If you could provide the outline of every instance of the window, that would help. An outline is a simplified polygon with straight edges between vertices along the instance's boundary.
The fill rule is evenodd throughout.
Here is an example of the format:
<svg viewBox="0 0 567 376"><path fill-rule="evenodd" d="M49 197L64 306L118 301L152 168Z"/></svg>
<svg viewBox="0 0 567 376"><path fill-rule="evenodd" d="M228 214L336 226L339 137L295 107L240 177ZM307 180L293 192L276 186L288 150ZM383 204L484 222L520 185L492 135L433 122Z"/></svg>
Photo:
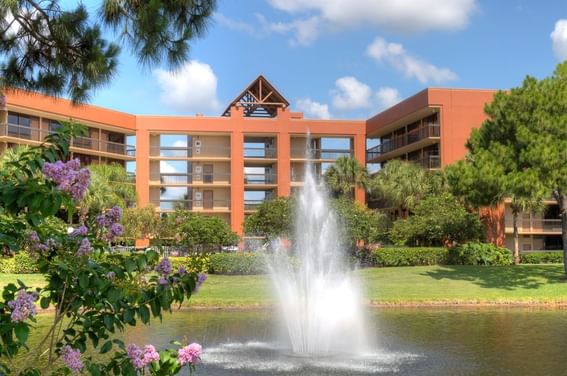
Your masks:
<svg viewBox="0 0 567 376"><path fill-rule="evenodd" d="M48 129L49 133L53 133L57 131L58 129L62 127L62 126L58 121L49 119L46 119L46 121L48 125Z"/></svg>
<svg viewBox="0 0 567 376"><path fill-rule="evenodd" d="M31 139L31 133L32 117L21 114L9 112L8 117L8 136L22 138Z"/></svg>

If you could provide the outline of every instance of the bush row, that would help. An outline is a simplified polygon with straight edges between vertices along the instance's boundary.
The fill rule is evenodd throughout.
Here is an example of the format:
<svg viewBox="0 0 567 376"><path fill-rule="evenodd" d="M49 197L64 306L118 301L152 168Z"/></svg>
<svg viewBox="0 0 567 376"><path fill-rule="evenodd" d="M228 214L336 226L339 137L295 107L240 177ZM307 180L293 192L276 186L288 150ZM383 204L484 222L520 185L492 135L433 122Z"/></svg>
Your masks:
<svg viewBox="0 0 567 376"><path fill-rule="evenodd" d="M562 251L550 251L548 252L535 252L525 253L521 255L521 263L526 264L538 264L559 263L563 263L564 258Z"/></svg>
<svg viewBox="0 0 567 376"><path fill-rule="evenodd" d="M38 273L38 269L36 263L28 254L24 252L20 252L13 257L6 257L0 258L0 273L21 274L27 274Z"/></svg>

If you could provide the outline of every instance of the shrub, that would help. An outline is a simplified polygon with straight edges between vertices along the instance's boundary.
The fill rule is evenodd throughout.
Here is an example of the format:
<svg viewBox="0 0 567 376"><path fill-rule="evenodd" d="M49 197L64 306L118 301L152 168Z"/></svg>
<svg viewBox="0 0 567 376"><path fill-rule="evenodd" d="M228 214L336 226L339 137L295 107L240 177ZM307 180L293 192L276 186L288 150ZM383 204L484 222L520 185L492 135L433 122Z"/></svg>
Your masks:
<svg viewBox="0 0 567 376"><path fill-rule="evenodd" d="M0 259L0 273L21 274L29 274L38 273L38 267L35 260L34 260L25 252L20 252L13 257Z"/></svg>
<svg viewBox="0 0 567 376"><path fill-rule="evenodd" d="M201 272L206 273L211 269L211 254L200 253L185 257L169 257L173 269L177 271L180 266L186 267L187 271L199 273Z"/></svg>
<svg viewBox="0 0 567 376"><path fill-rule="evenodd" d="M378 249L372 252L372 266L409 266L426 265L447 264L449 261L449 253L447 249L442 247L398 247L394 248L384 248Z"/></svg>
<svg viewBox="0 0 567 376"><path fill-rule="evenodd" d="M244 275L259 274L263 274L265 271L265 262L263 253L243 252L239 252L235 253L222 253L212 254L210 257L211 266L209 271L214 274Z"/></svg>
<svg viewBox="0 0 567 376"><path fill-rule="evenodd" d="M521 254L521 264L536 264L559 263L563 263L563 251L557 251L555 252L535 252L525 253Z"/></svg>
<svg viewBox="0 0 567 376"><path fill-rule="evenodd" d="M491 243L470 242L458 246L451 249L451 261L457 264L470 265L511 265L513 260L511 251L505 248L499 247Z"/></svg>

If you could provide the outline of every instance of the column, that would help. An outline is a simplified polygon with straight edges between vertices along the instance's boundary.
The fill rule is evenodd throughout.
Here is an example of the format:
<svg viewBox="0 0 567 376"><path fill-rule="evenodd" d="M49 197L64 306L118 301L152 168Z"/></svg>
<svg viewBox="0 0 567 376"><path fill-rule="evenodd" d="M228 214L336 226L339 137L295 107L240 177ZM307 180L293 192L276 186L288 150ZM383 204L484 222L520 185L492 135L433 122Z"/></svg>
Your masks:
<svg viewBox="0 0 567 376"><path fill-rule="evenodd" d="M150 134L148 130L136 130L136 180L137 202L138 209L147 206L150 202L149 173L150 163L149 165L150 145ZM144 248L150 245L150 239L136 239L135 244L136 248Z"/></svg>
<svg viewBox="0 0 567 376"><path fill-rule="evenodd" d="M364 167L366 164L366 138L364 134L358 134L354 136L354 156ZM359 187L355 187L355 200L360 203L365 204L365 192L364 188Z"/></svg>
<svg viewBox="0 0 567 376"><path fill-rule="evenodd" d="M231 194L231 226L233 231L240 235L243 235L244 208L244 153L243 114L241 109L233 106L230 113L232 129L231 140Z"/></svg>

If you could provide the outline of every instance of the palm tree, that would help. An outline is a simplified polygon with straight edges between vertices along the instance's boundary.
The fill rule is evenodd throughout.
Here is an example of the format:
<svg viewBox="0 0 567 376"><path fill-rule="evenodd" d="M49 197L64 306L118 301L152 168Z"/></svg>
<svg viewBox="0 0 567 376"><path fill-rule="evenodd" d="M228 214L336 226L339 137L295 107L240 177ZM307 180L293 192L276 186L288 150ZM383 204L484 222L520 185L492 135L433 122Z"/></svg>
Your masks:
<svg viewBox="0 0 567 376"><path fill-rule="evenodd" d="M403 216L403 213L412 210L417 204L432 188L429 172L417 164L405 161L397 160L391 160L370 180L369 189L371 195L375 198L385 201L386 204L397 209L398 216Z"/></svg>
<svg viewBox="0 0 567 376"><path fill-rule="evenodd" d="M369 176L367 169L354 157L345 157L347 156L337 158L334 165L331 166L325 171L324 178L327 185L336 196L352 197L352 193L353 187L357 187L366 188Z"/></svg>
<svg viewBox="0 0 567 376"><path fill-rule="evenodd" d="M122 165L115 163L109 164L100 164L87 166L91 174L90 184L86 194L80 204L80 212L81 222L85 219L88 214L94 214L103 212L104 210L115 206L119 206L125 208L132 205L136 200L136 191L134 181Z"/></svg>

